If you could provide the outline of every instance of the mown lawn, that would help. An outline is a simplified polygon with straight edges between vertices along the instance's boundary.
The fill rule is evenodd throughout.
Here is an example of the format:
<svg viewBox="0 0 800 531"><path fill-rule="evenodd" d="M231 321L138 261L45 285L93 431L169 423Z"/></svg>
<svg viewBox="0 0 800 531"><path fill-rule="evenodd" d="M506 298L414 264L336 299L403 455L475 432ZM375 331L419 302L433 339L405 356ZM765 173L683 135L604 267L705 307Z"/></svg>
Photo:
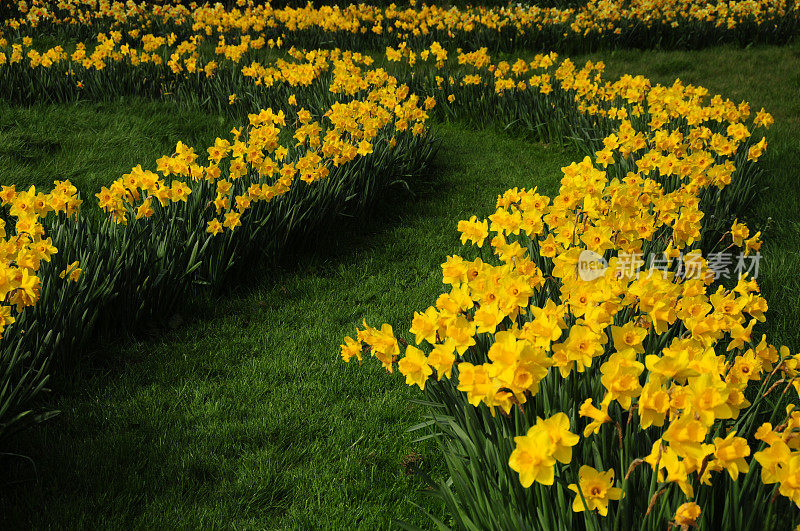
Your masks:
<svg viewBox="0 0 800 531"><path fill-rule="evenodd" d="M418 494L426 485L416 469L438 474L436 447L415 444L405 431L422 413L408 399L422 396L396 376L387 376L376 364L348 365L339 359L338 344L364 318L375 324L390 322L407 331L414 310L430 306L440 291L442 257L461 248L455 223L473 213L489 215L497 195L513 185L537 186L551 193L556 190L560 168L575 157L563 149L542 147L489 132L470 132L448 125L438 128L443 144L427 182L416 184L414 197L400 189L370 226L348 227L319 253L302 256L285 272L246 279L239 290L194 304L185 324L156 338L123 341L94 353L79 373L60 379L54 406L63 413L54 421L17 439L15 452L31 456L37 471L25 459L8 459L15 484L8 489L0 513L8 525L59 527L79 523L86 526L187 527L222 523L236 527L327 528L384 528L395 518L427 526L427 520L411 502L421 503L436 514L442 510Z"/></svg>
<svg viewBox="0 0 800 531"><path fill-rule="evenodd" d="M38 105L23 107L0 103L0 179L3 185L29 186L34 184L38 189L51 190L54 180L69 179L79 190L84 200L84 205L93 211L98 211L95 193L103 186L131 170L136 164L155 168L155 160L165 154L170 154L179 140L203 150L212 144L217 136L226 136L235 123L221 116L210 116L205 112L176 105L132 98L124 102L90 103L86 102L64 105Z"/></svg>
<svg viewBox="0 0 800 531"><path fill-rule="evenodd" d="M81 368L58 377L52 406L63 411L55 420L16 439L13 451L32 460L7 455L0 462L7 484L0 499L2 527L194 527L213 524L237 527L324 528L386 528L394 518L430 526L413 501L438 515L442 509L418 492L426 486L416 469L439 475L437 448L431 444L415 444L405 431L422 413L409 399L421 396L397 375L388 376L374 363L347 366L338 358L338 344L364 317L372 324L391 323L404 335L414 311L431 304L441 289L439 263L460 248L455 227L458 219L491 212L497 194L512 186L538 186L548 194L556 191L561 167L577 156L568 150L532 144L489 131L472 132L455 125L439 126L442 147L426 182L415 185L413 197L399 188L374 222L360 228L347 223L316 252L302 253L278 272L255 272L229 293L193 302L189 310L148 337L126 338L87 354ZM765 330L774 342L798 348L800 244L800 213L796 181L800 156L800 46L717 49L688 52L607 52L591 57L605 60L609 75L642 73L661 83L678 78L774 113L776 124L768 133L769 155L763 159L764 186L746 221L766 231L760 282L772 307ZM21 162L0 156L0 174L20 182L47 182L62 171L86 191L170 150L178 139L200 146L231 128L228 123L189 112L183 121L169 115L169 107L140 103L99 112L95 129L110 157L94 149L91 134L62 136L59 161L49 162L41 157ZM40 138L63 111L57 106L30 110L31 122L9 126L3 110L1 151L9 138ZM92 128L91 105L68 110L86 119L80 129ZM146 123L154 135L121 140Z"/></svg>

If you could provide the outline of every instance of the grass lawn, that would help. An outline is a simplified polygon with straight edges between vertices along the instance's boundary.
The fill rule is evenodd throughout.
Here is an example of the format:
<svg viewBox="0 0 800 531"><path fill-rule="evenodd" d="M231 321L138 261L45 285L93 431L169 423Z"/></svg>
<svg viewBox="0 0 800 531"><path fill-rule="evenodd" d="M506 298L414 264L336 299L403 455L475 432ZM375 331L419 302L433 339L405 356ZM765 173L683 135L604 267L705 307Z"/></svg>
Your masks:
<svg viewBox="0 0 800 531"><path fill-rule="evenodd" d="M323 254L303 259L288 272L250 281L238 292L198 303L186 325L157 339L133 340L92 354L99 362L60 382L59 395L53 405L63 413L52 422L16 439L16 451L34 459L39 480L27 460L6 459L16 483L6 491L0 516L8 526L60 527L79 523L86 526L185 527L225 523L236 527L329 528L384 528L395 518L427 525L426 518L410 502L425 503L418 491L426 486L415 468L437 473L437 449L432 445L414 445L406 430L421 414L408 400L422 395L405 385L400 375L388 376L376 364L348 365L339 359L338 346L360 320L397 323L400 331L408 330L413 311L431 305L440 291L442 257L459 249L456 221L473 213L489 215L497 194L516 185L538 186L551 193L556 190L560 168L574 158L574 154L507 138L492 132L466 132L454 126L441 126L442 146L428 183L416 187L416 196L393 202L373 225L345 232Z"/></svg>
<svg viewBox="0 0 800 531"><path fill-rule="evenodd" d="M496 195L512 186L539 186L546 194L556 192L561 167L577 156L565 149L540 146L487 131L471 132L454 125L440 126L442 147L427 182L415 187L415 197L400 191L372 225L344 229L317 254L302 256L284 272L255 275L234 292L196 302L180 327L151 338L128 338L94 352L78 371L57 378L53 406L63 412L54 420L15 439L13 451L33 460L10 456L0 459L2 475L9 478L0 501L2 527L194 527L213 524L235 527L328 528L386 528L394 517L428 527L427 520L411 501L439 514L442 510L417 492L426 486L415 469L440 474L437 449L431 444L415 444L405 430L421 413L408 399L420 396L397 375L386 376L376 363L346 365L338 357L338 344L365 317L371 324L390 323L405 337L413 312L429 306L441 290L439 263L460 248L455 228L458 219L492 212ZM642 73L661 83L681 79L774 113L777 122L769 132L763 191L752 208L751 225L761 228L769 221L760 280L771 307L766 329L772 340L798 348L800 282L794 274L800 269L800 211L795 184L800 156L800 101L800 46L715 49L692 52L607 52L592 57L606 62L610 75ZM3 182L47 182L62 171L86 191L170 150L178 139L201 146L231 127L188 112L184 123L162 107L134 102L135 109L106 107L96 122L91 119L92 106L77 106L69 111L86 120L63 118L65 124L84 123L73 131L93 128L113 157L93 149L89 132L82 140L66 133L57 141L62 160L49 163L40 156L22 162L0 151L0 175L11 175ZM15 138L45 139L63 107L42 107L24 111L2 110L0 150ZM123 140L144 123L158 136ZM31 117L9 122L6 113Z"/></svg>
<svg viewBox="0 0 800 531"><path fill-rule="evenodd" d="M165 154L170 154L179 140L203 151L212 144L217 136L226 136L235 124L220 116L210 116L201 110L193 110L173 104L133 99L128 99L123 105L118 102L100 103L83 102L65 105L39 105L20 107L0 102L0 180L3 185L32 186L50 191L54 180L68 179L79 189L87 207L93 211L98 211L95 193L103 186L131 170L137 164L155 168L155 160Z"/></svg>

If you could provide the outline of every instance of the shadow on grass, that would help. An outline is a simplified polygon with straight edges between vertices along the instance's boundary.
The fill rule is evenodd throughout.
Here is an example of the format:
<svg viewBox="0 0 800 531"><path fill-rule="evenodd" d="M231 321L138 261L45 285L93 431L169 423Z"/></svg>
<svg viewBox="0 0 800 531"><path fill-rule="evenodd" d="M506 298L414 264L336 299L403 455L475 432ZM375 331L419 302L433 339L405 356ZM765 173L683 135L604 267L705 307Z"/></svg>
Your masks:
<svg viewBox="0 0 800 531"><path fill-rule="evenodd" d="M195 298L181 318L150 331L150 337L126 337L81 356L86 362L56 378L52 406L63 411L54 421L14 439L12 452L29 456L33 462L14 457L0 459L6 484L0 495L0 520L9 526L57 527L76 526L196 527L215 524L248 527L384 527L394 518L425 526L429 523L411 501L442 517L442 508L417 492L427 486L407 465L413 455L414 469L435 476L442 473L433 443L415 443L405 431L422 413L409 399L421 396L398 377L387 377L378 364L348 365L339 360L338 345L364 317L372 324L391 323L404 336L414 312L432 303L441 289L441 261L461 248L455 223L473 213L483 217L493 211L496 195L513 186L536 186L550 194L557 188L559 169L574 157L562 149L546 148L490 132L469 132L447 124L439 129L444 143L432 167L414 183L413 195L398 187L378 205L370 220L343 220L283 257L278 267L242 269L228 292Z"/></svg>

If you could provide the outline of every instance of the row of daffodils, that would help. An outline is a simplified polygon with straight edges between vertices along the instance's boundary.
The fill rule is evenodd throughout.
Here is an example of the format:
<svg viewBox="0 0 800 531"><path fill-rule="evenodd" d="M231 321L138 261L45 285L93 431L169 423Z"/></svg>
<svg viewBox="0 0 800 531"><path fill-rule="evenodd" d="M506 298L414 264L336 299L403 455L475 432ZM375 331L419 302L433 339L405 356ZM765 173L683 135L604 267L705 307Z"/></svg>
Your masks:
<svg viewBox="0 0 800 531"><path fill-rule="evenodd" d="M633 0L625 2L590 0L577 7L562 8L520 4L494 8L472 7L459 8L420 4L413 0L406 6L352 4L347 7L306 5L302 7L275 8L269 3L239 0L233 9L226 9L222 3L183 5L177 2L151 6L144 2L113 2L106 0L34 0L29 3L23 0L17 3L5 25L12 31L53 30L62 34L84 34L96 27L106 29L134 23L161 30L190 25L195 32L210 35L217 33L258 33L274 39L289 35L299 47L316 47L327 41L344 48L379 47L407 40L418 46L428 46L433 40L456 39L461 44L477 47L487 45L512 51L520 46L550 48L556 45L574 51L606 46L652 46L655 41L662 45L694 46L722 40L745 42L779 40L796 32L798 25L798 4L792 0L743 0L710 2L703 0Z"/></svg>
<svg viewBox="0 0 800 531"><path fill-rule="evenodd" d="M223 289L235 271L255 259L279 259L287 244L336 223L343 216L363 216L392 183L412 178L426 167L436 147L426 124L434 99L423 100L383 69L363 67L348 54L330 55L325 73L308 89L310 108L300 106L294 94L276 107L249 113L247 125L232 130L229 138L219 138L202 153L179 141L173 153L158 159L152 171L139 165L95 194L97 209L82 209L76 188L69 182L56 182L50 193L2 187L3 296L0 305L0 377L6 385L0 392L0 436L42 417L35 415L32 400L45 387L50 359L74 356L100 333L107 334L170 317L197 285Z"/></svg>
<svg viewBox="0 0 800 531"><path fill-rule="evenodd" d="M541 71L551 60L493 64L485 52L458 58L477 71L438 83L453 95L451 109L466 90L492 90L517 104L532 84L574 100L576 115L604 121L611 130L584 160L564 168L559 194L551 198L530 189L513 189L498 197L495 213L484 219L471 218L457 223L466 250L441 264L445 289L433 306L415 313L407 341L387 324L377 328L365 324L341 346L344 361L375 356L390 373L396 368L410 384L424 389L432 406L429 425L440 438L450 479L437 486L459 528L617 529L646 528L764 529L789 526L799 515L787 505L800 503L800 411L796 411L800 358L752 333L768 309L756 281L761 234L732 219L724 228L708 218L725 211L740 195L725 192L742 186L767 145L751 133L773 122L763 110L753 117L747 103L737 105L692 86L652 87L646 79L630 77L604 84L591 63L581 71L565 60L551 76ZM463 106L480 105L476 97L464 99ZM484 73L493 73L494 84L482 82Z"/></svg>

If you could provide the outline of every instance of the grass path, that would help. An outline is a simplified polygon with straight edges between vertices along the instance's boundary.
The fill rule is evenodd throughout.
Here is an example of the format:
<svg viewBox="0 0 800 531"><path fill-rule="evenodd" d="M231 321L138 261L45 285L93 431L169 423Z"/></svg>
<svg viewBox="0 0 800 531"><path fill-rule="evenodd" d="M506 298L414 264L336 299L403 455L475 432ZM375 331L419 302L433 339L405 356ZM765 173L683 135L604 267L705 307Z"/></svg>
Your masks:
<svg viewBox="0 0 800 531"><path fill-rule="evenodd" d="M404 385L401 375L388 376L374 364L348 365L339 359L338 345L364 317L374 324L397 323L406 331L414 311L431 305L441 289L441 261L460 248L455 224L465 216L490 214L496 195L513 186L538 186L551 194L556 188L561 167L574 158L571 153L515 140L490 132L468 132L453 126L441 126L442 145L429 181L416 194L387 206L374 224L343 235L322 256L301 260L290 273L252 282L239 292L203 302L191 320L173 332L96 353L97 364L74 377L55 402L62 414L50 423L19 438L17 452L29 455L37 465L38 482L28 462L14 459L11 472L17 483L0 503L0 518L9 526L59 527L74 526L195 527L214 523L238 527L325 528L385 528L393 517L428 526L411 501L420 503L419 489L426 486L414 468L436 472L437 449L413 444L404 430L421 414L407 399L422 395Z"/></svg>
<svg viewBox="0 0 800 531"><path fill-rule="evenodd" d="M130 98L123 105L119 102L97 103L83 102L59 105L46 104L23 107L0 103L0 179L3 185L15 185L19 188L34 185L40 190L51 190L54 180L69 179L79 190L84 200L84 208L92 212L100 212L94 194L139 163L154 168L156 158L172 152L179 139L203 153L218 135L226 137L232 126L237 124L220 116L212 116L200 110L183 108L174 104Z"/></svg>

